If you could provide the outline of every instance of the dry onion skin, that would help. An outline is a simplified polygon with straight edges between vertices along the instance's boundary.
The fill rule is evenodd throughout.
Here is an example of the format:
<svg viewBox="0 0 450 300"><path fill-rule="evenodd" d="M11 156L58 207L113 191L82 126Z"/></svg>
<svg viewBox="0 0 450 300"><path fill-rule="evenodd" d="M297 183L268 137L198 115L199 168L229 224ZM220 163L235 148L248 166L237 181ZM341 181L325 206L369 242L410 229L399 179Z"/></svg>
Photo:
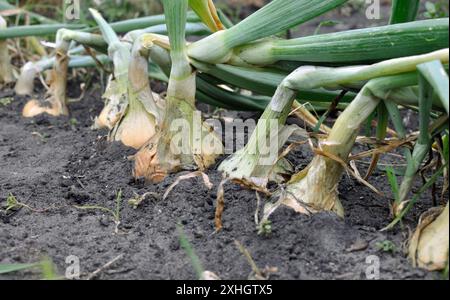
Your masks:
<svg viewBox="0 0 450 300"><path fill-rule="evenodd" d="M28 62L21 68L21 72L15 86L15 91L17 95L28 95L32 93L34 88L34 79L36 78L37 74L41 72L39 66L32 62Z"/></svg>
<svg viewBox="0 0 450 300"><path fill-rule="evenodd" d="M431 271L437 271L445 269L448 265L449 261L449 204L447 204L445 208L433 208L422 216L419 222L419 224L409 244L409 257L412 261L414 266L422 268Z"/></svg>
<svg viewBox="0 0 450 300"><path fill-rule="evenodd" d="M68 101L66 93L67 91L67 83L69 59L68 52L70 44L64 37L65 30L59 30L57 34L57 44L55 52L55 63L50 76L51 79L50 84L50 88L47 92L44 100L40 100L34 99L29 101L25 106L22 112L22 116L29 118L45 113L55 117L69 114L68 105L67 107Z"/></svg>
<svg viewBox="0 0 450 300"><path fill-rule="evenodd" d="M158 96L155 97L150 88L148 66L149 51L142 45L140 37L135 41L132 47L127 43L121 41L116 34L98 11L91 9L89 10L97 22L108 45L108 49L109 55L114 64L114 74L110 76L108 85L105 94L102 96L106 99L104 108L95 122L95 127L100 128L105 127L110 129L109 140L122 142L126 146L139 149L153 137L156 133L163 103Z"/></svg>
<svg viewBox="0 0 450 300"><path fill-rule="evenodd" d="M38 100L34 99L29 101L25 106L22 112L22 116L29 118L45 113L55 117L69 114L67 103L66 89L67 87L67 72L69 59L65 51L60 51L62 48L58 48L56 56L56 62L51 74L50 90L47 91L45 100Z"/></svg>
<svg viewBox="0 0 450 300"><path fill-rule="evenodd" d="M149 80L148 67L148 60L150 53L148 49L142 45L140 38L134 44L131 56L128 73L128 105L127 110L115 128L111 131L110 138L116 141L121 141L124 145L138 149L144 146L156 133L158 129L158 125L161 121L164 107L164 101L156 94L151 91Z"/></svg>

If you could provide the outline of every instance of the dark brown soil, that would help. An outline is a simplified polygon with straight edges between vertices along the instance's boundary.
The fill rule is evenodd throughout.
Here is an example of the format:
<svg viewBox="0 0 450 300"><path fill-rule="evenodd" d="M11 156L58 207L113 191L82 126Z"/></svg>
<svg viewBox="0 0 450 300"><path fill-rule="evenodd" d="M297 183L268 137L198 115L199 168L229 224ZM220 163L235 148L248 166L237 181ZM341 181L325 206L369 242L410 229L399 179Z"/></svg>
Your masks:
<svg viewBox="0 0 450 300"><path fill-rule="evenodd" d="M259 267L277 267L278 271L270 279L366 279L367 258L372 255L379 256L381 264L380 275L382 279L405 279L439 278L440 274L425 272L411 267L401 250L409 231L417 222L419 214L432 204L428 194L408 217L404 227L385 234L378 231L390 221L389 205L390 199L378 196L349 177L344 177L339 189L347 213L344 221L331 214L324 213L309 217L296 214L288 209L280 208L272 217L272 233L266 236L258 235L254 221L256 206L255 193L230 184L225 188L226 208L223 218L224 230L214 235L214 217L216 193L222 175L213 169L207 172L215 187L209 191L198 178L179 183L166 200L160 199L167 188L181 174L173 175L160 184L150 185L134 181L131 176L132 163L126 158L135 152L116 143L110 144L105 141L105 132L91 131L90 126L101 108L100 93L87 93L83 100L70 106L72 117L58 119L46 116L26 120L19 115L26 99L16 96L11 104L0 107L0 201L4 202L9 193L34 209L50 209L40 213L24 208L11 215L0 214L0 263L19 263L36 262L46 255L52 259L61 275L65 272L67 255L79 256L84 277L123 253L123 257L98 275L98 279L195 279L196 275L189 259L180 244L176 226L181 223L188 238L206 270L211 270L224 279L247 279L252 269L233 241L238 240L246 247ZM96 205L114 209L116 192L123 191L120 234L114 234L114 224L110 216L98 210L88 211L77 209L73 205ZM290 154L290 159L298 166L305 166L312 158L306 148ZM149 192L156 193L135 210L127 203L128 199ZM31 270L7 275L1 275L0 279L27 278L39 278L40 274ZM390 195L386 179L380 171L371 179L375 186ZM392 241L398 250L394 253L382 252L377 244L385 241ZM7 89L0 92L0 98L14 94Z"/></svg>

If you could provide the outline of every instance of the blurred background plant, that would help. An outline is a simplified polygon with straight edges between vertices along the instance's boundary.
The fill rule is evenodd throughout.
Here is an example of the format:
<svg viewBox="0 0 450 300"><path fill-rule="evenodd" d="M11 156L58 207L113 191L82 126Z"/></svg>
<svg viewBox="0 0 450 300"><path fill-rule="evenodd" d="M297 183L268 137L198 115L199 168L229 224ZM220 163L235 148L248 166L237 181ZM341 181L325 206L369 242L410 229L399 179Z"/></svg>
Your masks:
<svg viewBox="0 0 450 300"><path fill-rule="evenodd" d="M97 25L90 17L88 10L89 7L93 7L99 10L108 21L130 19L143 16L162 13L162 7L159 0L150 0L146 1L136 0L81 0L81 9L80 20L76 21L84 24ZM8 0L9 3L20 7L21 8L41 14L53 19L62 21L64 20L62 0Z"/></svg>
<svg viewBox="0 0 450 300"><path fill-rule="evenodd" d="M44 257L41 261L35 263L21 264L0 264L0 274L5 274L22 271L27 271L31 272L34 271L38 271L40 274L39 278L45 280L59 280L63 278L56 273L56 268L52 260L48 257Z"/></svg>
<svg viewBox="0 0 450 300"><path fill-rule="evenodd" d="M426 1L425 5L426 11L424 14L425 19L426 18L440 18L448 16L449 12L449 1L447 0L439 0L434 2L430 1Z"/></svg>
<svg viewBox="0 0 450 300"><path fill-rule="evenodd" d="M146 1L136 0L80 0L82 4L80 18L77 22L96 26L87 10L90 6L102 12L107 21L114 21L134 18L162 13L162 6L160 0L150 0ZM216 6L220 9L235 23L247 16L270 1L271 0L215 0ZM27 10L35 12L56 20L62 21L64 20L62 0L0 0L0 2L7 2ZM422 18L440 18L448 16L449 12L449 4L448 0L432 0L428 1L423 1L424 11L421 15ZM356 12L364 10L366 4L365 0L350 0L338 10L340 15L350 17ZM382 4L388 6L391 0L381 0Z"/></svg>

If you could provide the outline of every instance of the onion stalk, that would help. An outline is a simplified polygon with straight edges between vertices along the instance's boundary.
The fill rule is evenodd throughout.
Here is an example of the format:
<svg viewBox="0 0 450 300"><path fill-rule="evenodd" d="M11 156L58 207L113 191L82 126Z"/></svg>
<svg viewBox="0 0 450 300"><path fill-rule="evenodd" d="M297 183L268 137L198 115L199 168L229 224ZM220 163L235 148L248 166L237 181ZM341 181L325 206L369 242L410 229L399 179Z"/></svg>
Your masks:
<svg viewBox="0 0 450 300"><path fill-rule="evenodd" d="M5 39L25 37L29 37L34 36L32 37L41 36L52 35L56 34L60 29L66 29L77 30L82 29L86 27L85 25L73 24L47 24L43 25L25 25L21 26L9 27L8 29L0 30L0 39Z"/></svg>
<svg viewBox="0 0 450 300"><path fill-rule="evenodd" d="M420 0L392 0L392 12L390 20L390 24L396 24L400 23L409 22L416 19L420 6Z"/></svg>
<svg viewBox="0 0 450 300"><path fill-rule="evenodd" d="M426 20L369 28L317 35L288 40L280 39L272 39L254 42L234 49L234 54L227 63L238 65L243 65L247 64L260 66L273 64L279 61L294 61L306 63L337 64L354 64L371 63L388 59L422 54L446 48L449 40L449 18Z"/></svg>
<svg viewBox="0 0 450 300"><path fill-rule="evenodd" d="M188 51L189 56L195 59L213 64L222 63L229 61L233 54L233 48L279 33L300 24L312 19L346 2L346 0L274 0L238 24L226 30L219 31L201 40L190 45Z"/></svg>
<svg viewBox="0 0 450 300"><path fill-rule="evenodd" d="M14 76L12 71L11 58L9 54L8 45L6 40L4 40L0 39L0 84L6 84L11 82L14 81ZM7 28L7 23L5 19L0 15L0 30Z"/></svg>
<svg viewBox="0 0 450 300"><path fill-rule="evenodd" d="M185 169L206 169L215 162L216 157L222 153L222 144L211 128L201 122L201 116L195 111L196 75L188 60L185 37L186 14L189 0L164 0L163 2L170 42L171 71L170 75L163 120L160 131L135 156L134 177L143 177L151 181L157 182L162 180L170 173Z"/></svg>

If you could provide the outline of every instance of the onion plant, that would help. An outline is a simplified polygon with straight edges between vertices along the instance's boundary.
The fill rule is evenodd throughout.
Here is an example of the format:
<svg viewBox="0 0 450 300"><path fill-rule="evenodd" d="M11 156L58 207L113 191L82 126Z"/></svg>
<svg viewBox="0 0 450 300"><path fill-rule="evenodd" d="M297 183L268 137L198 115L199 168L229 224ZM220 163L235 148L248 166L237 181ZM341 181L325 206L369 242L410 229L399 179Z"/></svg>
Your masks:
<svg viewBox="0 0 450 300"><path fill-rule="evenodd" d="M143 47L139 38L134 44L132 50L128 70L128 104L125 112L111 133L111 138L117 141L121 141L126 145L139 149L149 140L154 136L161 122L164 105L164 101L159 95L152 92L150 87L148 67L148 63L149 51Z"/></svg>
<svg viewBox="0 0 450 300"><path fill-rule="evenodd" d="M420 62L432 59L442 59L444 62L448 54L448 50L443 50L426 55L396 59L368 66L343 67L336 69L325 67L303 66L298 69L285 78L279 86L273 97L271 102L266 109L255 131L252 135L247 146L241 151L233 155L221 164L219 168L228 176L232 178L251 180L254 176L265 179L269 177L268 169L262 173L258 170L266 163L261 163L261 153L257 145L263 143L263 145L270 143L271 139L270 135L273 125L278 126L284 124L299 90L303 89L328 88L340 89L344 88L354 89L362 86L363 82L378 77L391 75L414 70ZM353 143L343 142L339 142L346 146L350 146L349 150L343 151L345 157L349 152ZM354 106L355 99L347 110ZM280 149L281 145L274 143L278 147L277 152ZM271 120L275 120L275 123L271 125ZM371 114L370 107L366 109ZM359 123L365 121L364 117ZM337 132L342 132L339 128ZM332 180L330 182L337 183Z"/></svg>
<svg viewBox="0 0 450 300"><path fill-rule="evenodd" d="M114 71L109 80L107 89L104 95L106 99L105 107L97 120L97 125L101 127L107 127L111 129L110 136L110 140L120 141L126 145L138 149L144 145L156 132L156 121L159 115L159 108L150 89L148 78L148 58L142 61L141 48L139 42L131 49L129 44L121 41L110 25L105 21L98 11L90 9L90 11L100 28L104 39L108 45L109 56L114 65Z"/></svg>
<svg viewBox="0 0 450 300"><path fill-rule="evenodd" d="M211 128L207 125L202 123L201 118L195 109L196 83L196 74L188 59L185 37L185 29L188 0L164 0L163 2L170 42L171 71L169 81L163 120L159 132L138 153L135 157L135 164L134 173L135 177L144 177L152 181L160 181L169 173L183 169L206 169L215 162L216 157L222 153L222 144Z"/></svg>
<svg viewBox="0 0 450 300"><path fill-rule="evenodd" d="M291 81L297 86L302 86L312 84L329 85L349 83L348 79L355 80L366 80L372 78L361 90L356 98L338 119L326 140L319 142L317 154L308 168L293 177L284 196L289 201L296 201L300 204L305 204L309 208L316 211L325 210L333 210L343 217L343 210L338 200L337 185L344 169L343 164L347 161L360 127L378 105L381 100L401 103L405 89L398 89L417 85L417 73L403 74L415 71L420 64L429 61L438 60L448 64L448 50L443 50L425 55L392 60L367 67L337 69L333 71L324 73L320 70L306 75L299 73Z"/></svg>
<svg viewBox="0 0 450 300"><path fill-rule="evenodd" d="M22 66L20 73L15 86L15 91L17 95L29 95L33 93L34 87L34 79L41 73L48 70L52 69L54 66L56 61L56 57L46 57L34 62L32 61L28 62ZM95 66L95 60L91 57L82 54L85 54L85 50L83 46L79 46L73 48L68 51L69 60L69 68L74 68L91 67ZM95 58L102 63L106 63L109 58L105 55L99 55Z"/></svg>
<svg viewBox="0 0 450 300"><path fill-rule="evenodd" d="M69 111L67 105L67 75L69 64L69 51L71 43L74 39L87 45L101 47L106 44L100 36L88 33L74 31L62 28L58 32L56 38L55 61L51 76L50 88L47 92L46 98L42 100L38 100L34 99L29 101L25 106L22 113L24 117L33 117L40 114L45 113L53 116L68 115ZM20 93L22 93L30 90L26 83L19 83L18 89ZM21 77L28 80L31 66L29 66L23 70L28 73Z"/></svg>
<svg viewBox="0 0 450 300"><path fill-rule="evenodd" d="M168 64L167 59L162 58L156 47L150 47L151 49L144 47L142 41L146 40L148 45L148 40L153 38L165 40L157 34L145 34L154 30L160 30L160 28L151 27L147 29L140 30L135 34L127 34L133 44L132 49L126 41L120 41L113 29L96 11L91 9L94 18L98 23L103 35L109 46L109 54L114 66L114 73L109 82L108 88L105 93L106 103L105 107L96 121L97 127L107 127L111 129L110 140L120 141L128 146L139 149L155 135L163 120L162 115L164 102L157 94L151 93L148 70L148 61L150 57L164 66Z"/></svg>

